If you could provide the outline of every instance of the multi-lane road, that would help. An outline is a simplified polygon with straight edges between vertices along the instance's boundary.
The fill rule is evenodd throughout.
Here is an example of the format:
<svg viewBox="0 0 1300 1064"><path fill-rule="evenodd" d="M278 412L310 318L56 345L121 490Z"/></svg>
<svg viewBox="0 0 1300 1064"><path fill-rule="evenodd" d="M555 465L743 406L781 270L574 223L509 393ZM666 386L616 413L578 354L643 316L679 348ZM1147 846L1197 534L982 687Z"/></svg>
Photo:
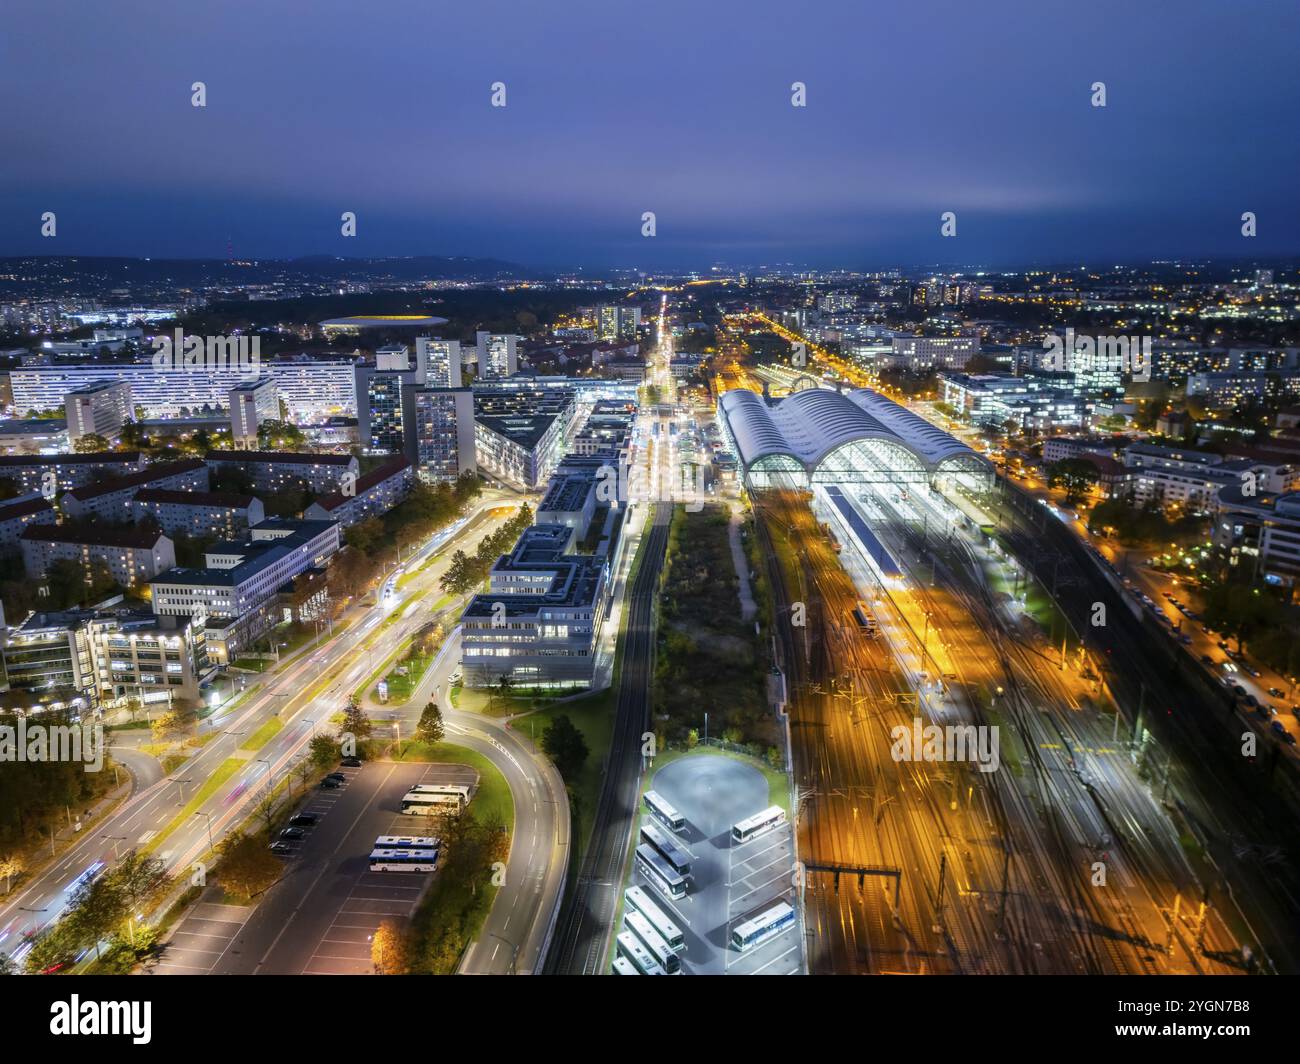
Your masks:
<svg viewBox="0 0 1300 1064"><path fill-rule="evenodd" d="M141 789L14 895L0 911L0 950L20 959L25 952L24 938L56 921L68 903L70 883L87 870L113 862L115 852L134 846L162 858L171 872L188 880L204 873L213 846L244 821L271 781L281 779L304 755L308 742L374 669L436 615L433 605L442 597L437 585L451 544L464 542L469 550L513 511L516 501L494 496L482 499L468 515L430 540L404 567L413 575L407 586L372 608L354 607L352 625L327 642L299 653L268 674L252 695L229 709L219 709L203 726L213 736L175 773ZM509 891L540 881L538 913L557 897L562 881L540 867L554 862L552 848L558 833L567 840L567 803L555 799L554 784L519 740L500 725L468 715L451 714L449 738L481 751L508 777L520 818L516 835L530 840L513 849L506 876ZM244 751L239 746L275 715L284 725L260 750ZM452 660L446 654L437 673L426 677L426 684L446 686ZM533 928L516 928L517 939L528 937ZM409 712L416 715L423 702L415 699Z"/></svg>

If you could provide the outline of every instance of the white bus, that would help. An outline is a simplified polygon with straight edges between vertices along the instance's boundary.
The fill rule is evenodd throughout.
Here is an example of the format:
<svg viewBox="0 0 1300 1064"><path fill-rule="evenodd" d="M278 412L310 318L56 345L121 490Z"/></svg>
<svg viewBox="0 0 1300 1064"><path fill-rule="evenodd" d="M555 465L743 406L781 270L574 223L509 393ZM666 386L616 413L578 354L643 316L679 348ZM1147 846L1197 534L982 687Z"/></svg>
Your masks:
<svg viewBox="0 0 1300 1064"><path fill-rule="evenodd" d="M626 958L636 969L639 974L646 975L662 975L666 974L663 969L649 952L635 936L630 931L623 931L616 937L616 951L618 956Z"/></svg>
<svg viewBox="0 0 1300 1064"><path fill-rule="evenodd" d="M469 788L461 785L417 785L409 790L402 798L401 811L407 814L420 815L430 812L446 811L459 814L469 800Z"/></svg>
<svg viewBox="0 0 1300 1064"><path fill-rule="evenodd" d="M644 801L647 812L658 820L675 833L681 832L685 826L685 819L675 808L651 789L644 794Z"/></svg>
<svg viewBox="0 0 1300 1064"><path fill-rule="evenodd" d="M436 869L437 851L431 850L403 850L377 849L372 851L369 857L369 866L371 871L380 872L431 872Z"/></svg>
<svg viewBox="0 0 1300 1064"><path fill-rule="evenodd" d="M674 871L652 846L640 843L635 850L636 866L654 887L670 898L675 899L686 896L686 880Z"/></svg>
<svg viewBox="0 0 1300 1064"><path fill-rule="evenodd" d="M785 900L776 903L760 914L737 925L731 932L731 943L740 953L763 943L795 924L795 911Z"/></svg>
<svg viewBox="0 0 1300 1064"><path fill-rule="evenodd" d="M640 841L653 847L678 874L685 877L690 875L691 865L690 855L673 841L668 835L654 824L646 823L640 828Z"/></svg>
<svg viewBox="0 0 1300 1064"><path fill-rule="evenodd" d="M785 823L786 815L783 809L775 805L761 812L734 825L732 829L732 839L738 843L743 843L762 835Z"/></svg>
<svg viewBox="0 0 1300 1064"><path fill-rule="evenodd" d="M625 957L620 955L615 957L612 966L612 973L618 975L631 975L636 976L641 974L631 962Z"/></svg>
<svg viewBox="0 0 1300 1064"><path fill-rule="evenodd" d="M679 955L658 935L645 917L638 912L628 911L625 915L625 925L636 937L668 975L681 974L681 963Z"/></svg>
<svg viewBox="0 0 1300 1064"><path fill-rule="evenodd" d="M435 837L388 836L380 836L375 840L374 849L402 849L437 850L440 846L440 840Z"/></svg>
<svg viewBox="0 0 1300 1064"><path fill-rule="evenodd" d="M631 886L625 893L625 900L627 907L641 914L672 949L680 951L685 948L683 931L654 902L645 890L638 886Z"/></svg>

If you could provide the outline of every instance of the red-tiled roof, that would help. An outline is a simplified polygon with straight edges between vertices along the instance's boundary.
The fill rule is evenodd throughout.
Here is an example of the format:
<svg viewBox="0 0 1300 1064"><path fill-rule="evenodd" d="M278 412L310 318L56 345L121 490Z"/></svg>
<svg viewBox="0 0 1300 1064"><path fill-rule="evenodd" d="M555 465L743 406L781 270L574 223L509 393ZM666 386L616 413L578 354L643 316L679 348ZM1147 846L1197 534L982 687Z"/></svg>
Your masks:
<svg viewBox="0 0 1300 1064"><path fill-rule="evenodd" d="M78 530L66 525L30 525L24 531L21 538L28 541L61 542L85 545L145 549L152 549L160 538L165 538L159 533L135 527L113 527L109 526Z"/></svg>
<svg viewBox="0 0 1300 1064"><path fill-rule="evenodd" d="M349 500L363 494L375 486L396 475L411 466L410 460L404 457L400 457L358 478L355 485L355 490L351 496L345 496L341 493L335 492L317 499L316 504L328 511L335 509Z"/></svg>
<svg viewBox="0 0 1300 1064"><path fill-rule="evenodd" d="M197 458L157 464L148 467L140 472L123 477L111 483L89 486L72 490L68 494L76 500L82 502L108 494L148 484L169 477L205 468L203 460Z"/></svg>

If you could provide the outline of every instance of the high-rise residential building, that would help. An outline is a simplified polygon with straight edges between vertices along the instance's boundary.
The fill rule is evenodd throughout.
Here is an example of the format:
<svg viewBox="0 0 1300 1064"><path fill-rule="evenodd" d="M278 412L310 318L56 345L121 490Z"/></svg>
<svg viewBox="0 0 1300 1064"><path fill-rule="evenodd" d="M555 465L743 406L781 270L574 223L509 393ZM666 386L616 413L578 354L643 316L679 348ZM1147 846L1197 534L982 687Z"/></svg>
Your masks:
<svg viewBox="0 0 1300 1064"><path fill-rule="evenodd" d="M261 424L267 421L276 420L280 417L279 396L273 379L269 376L263 376L254 381L240 384L230 390L229 397L232 438L235 447L239 449L257 449L259 440L258 431Z"/></svg>
<svg viewBox="0 0 1300 1064"><path fill-rule="evenodd" d="M627 340L636 341L637 331L641 321L641 308L615 305L603 305L597 308L597 333L600 340L607 341Z"/></svg>
<svg viewBox="0 0 1300 1064"><path fill-rule="evenodd" d="M417 475L427 483L453 481L463 473L476 471L475 420L474 393L468 388L453 389L428 387L413 390L413 417L417 459Z"/></svg>
<svg viewBox="0 0 1300 1064"><path fill-rule="evenodd" d="M414 413L413 404L416 385L414 370L387 372L370 370L360 373L365 382L363 391L358 391L359 398L364 394L365 398L359 423L361 444L367 452L378 454L402 454L414 460L415 450Z"/></svg>
<svg viewBox="0 0 1300 1064"><path fill-rule="evenodd" d="M456 340L444 340L421 337L417 339L417 360L424 368L425 373L423 383L432 388L458 389L462 386L460 341Z"/></svg>
<svg viewBox="0 0 1300 1064"><path fill-rule="evenodd" d="M514 375L518 370L517 343L522 338L514 334L493 334L479 330L476 334L476 343L478 362L478 375L480 379L504 378Z"/></svg>
<svg viewBox="0 0 1300 1064"><path fill-rule="evenodd" d="M120 380L107 380L89 384L68 393L64 403L69 441L73 444L85 435L98 435L109 441L117 436L125 422L133 416L130 385Z"/></svg>

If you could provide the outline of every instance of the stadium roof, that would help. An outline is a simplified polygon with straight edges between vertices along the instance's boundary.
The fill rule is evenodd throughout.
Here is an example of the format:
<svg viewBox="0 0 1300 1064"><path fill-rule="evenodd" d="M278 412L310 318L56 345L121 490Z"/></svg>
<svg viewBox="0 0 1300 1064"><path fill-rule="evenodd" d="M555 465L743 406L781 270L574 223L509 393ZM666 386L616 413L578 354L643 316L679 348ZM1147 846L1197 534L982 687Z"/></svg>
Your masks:
<svg viewBox="0 0 1300 1064"><path fill-rule="evenodd" d="M447 323L447 318L422 315L386 315L366 316L362 315L324 320L319 323L323 329L351 330L397 328L428 328Z"/></svg>
<svg viewBox="0 0 1300 1064"><path fill-rule="evenodd" d="M968 457L982 460L972 448L872 389L859 389L845 393L820 387L797 392L772 403L752 391L736 390L723 393L719 403L739 452L738 456L746 472L760 459L775 455L792 457L811 474L829 454L849 443L876 440L904 448L932 470L950 459Z"/></svg>

